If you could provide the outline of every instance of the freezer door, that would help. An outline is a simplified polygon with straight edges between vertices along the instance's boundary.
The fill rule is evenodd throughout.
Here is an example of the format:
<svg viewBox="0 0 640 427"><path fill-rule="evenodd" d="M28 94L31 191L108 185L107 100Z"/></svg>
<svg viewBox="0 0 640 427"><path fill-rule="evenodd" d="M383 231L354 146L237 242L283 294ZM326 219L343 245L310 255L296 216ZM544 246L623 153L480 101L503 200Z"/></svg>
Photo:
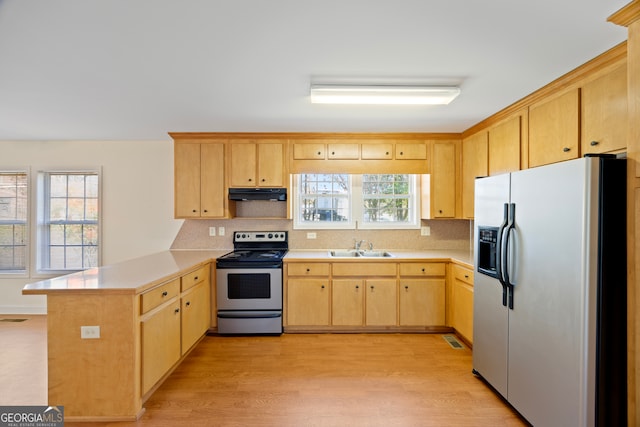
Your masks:
<svg viewBox="0 0 640 427"><path fill-rule="evenodd" d="M510 254L514 261L510 266L510 275L514 284L514 309L509 311L509 328L508 401L532 424L538 426L593 426L594 379L593 372L595 337L595 282L589 279L594 276L593 246L597 243L597 170L595 159L579 159L518 172L511 175L511 201L516 205L515 228L511 237Z"/></svg>
<svg viewBox="0 0 640 427"><path fill-rule="evenodd" d="M499 227L504 219L504 204L509 202L510 184L510 174L504 174L476 180L475 189L475 210L474 233L475 247L474 304L473 370L479 374L495 389L506 398L507 394L508 308L502 305L503 288L498 280L478 271L478 227Z"/></svg>

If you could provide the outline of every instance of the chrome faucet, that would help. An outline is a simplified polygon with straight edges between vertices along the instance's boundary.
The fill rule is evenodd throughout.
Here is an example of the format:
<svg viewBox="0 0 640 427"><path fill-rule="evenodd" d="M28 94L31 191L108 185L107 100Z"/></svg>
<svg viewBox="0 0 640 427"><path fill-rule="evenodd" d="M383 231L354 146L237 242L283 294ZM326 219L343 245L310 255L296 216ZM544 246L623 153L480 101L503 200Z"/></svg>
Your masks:
<svg viewBox="0 0 640 427"><path fill-rule="evenodd" d="M366 240L362 240L358 241L355 239L354 240L354 247L356 251L359 251L361 246L365 241Z"/></svg>

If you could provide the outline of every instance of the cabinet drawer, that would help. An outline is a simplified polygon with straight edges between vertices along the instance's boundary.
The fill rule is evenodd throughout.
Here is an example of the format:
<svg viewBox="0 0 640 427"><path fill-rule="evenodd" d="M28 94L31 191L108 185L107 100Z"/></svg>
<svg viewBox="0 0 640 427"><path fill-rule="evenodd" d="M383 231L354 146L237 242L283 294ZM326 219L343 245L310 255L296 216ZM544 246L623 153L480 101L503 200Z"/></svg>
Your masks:
<svg viewBox="0 0 640 427"><path fill-rule="evenodd" d="M205 280L208 278L208 274L209 264L196 270L186 274L181 278L181 289L183 292L188 289Z"/></svg>
<svg viewBox="0 0 640 427"><path fill-rule="evenodd" d="M177 278L151 290L142 294L141 297L141 314L143 314L171 299L179 294L180 290L180 279Z"/></svg>
<svg viewBox="0 0 640 427"><path fill-rule="evenodd" d="M396 276L396 263L376 263L358 262L356 263L334 263L332 267L333 272L333 276Z"/></svg>
<svg viewBox="0 0 640 427"><path fill-rule="evenodd" d="M288 276L324 276L328 277L330 269L328 263L289 263L288 266Z"/></svg>
<svg viewBox="0 0 640 427"><path fill-rule="evenodd" d="M474 278L473 271L463 267L454 264L453 269L454 278L470 285L473 285Z"/></svg>
<svg viewBox="0 0 640 427"><path fill-rule="evenodd" d="M423 262L419 263L404 263L400 264L400 276L445 276L446 269L444 263L434 263Z"/></svg>
<svg viewBox="0 0 640 427"><path fill-rule="evenodd" d="M323 160L325 157L325 144L321 143L294 143L293 146L293 158L296 160Z"/></svg>

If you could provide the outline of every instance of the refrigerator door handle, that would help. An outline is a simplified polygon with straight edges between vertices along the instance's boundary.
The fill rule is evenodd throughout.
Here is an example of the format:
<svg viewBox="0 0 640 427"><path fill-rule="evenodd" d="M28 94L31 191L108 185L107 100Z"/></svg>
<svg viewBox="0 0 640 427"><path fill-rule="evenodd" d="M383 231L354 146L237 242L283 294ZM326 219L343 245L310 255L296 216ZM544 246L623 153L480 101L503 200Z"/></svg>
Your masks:
<svg viewBox="0 0 640 427"><path fill-rule="evenodd" d="M496 267L497 277L503 289L502 298L502 305L507 307L508 301L508 287L503 274L503 258L502 243L505 229L508 225L509 220L508 216L509 208L509 204L505 202L504 206L503 221L499 228L497 236L496 253Z"/></svg>
<svg viewBox="0 0 640 427"><path fill-rule="evenodd" d="M515 211L516 207L514 203L508 205L508 223L505 228L504 247L501 249L502 255L503 278L507 292L509 309L513 310L514 306L514 284L510 281L508 268L509 266L509 248L511 232L515 229Z"/></svg>

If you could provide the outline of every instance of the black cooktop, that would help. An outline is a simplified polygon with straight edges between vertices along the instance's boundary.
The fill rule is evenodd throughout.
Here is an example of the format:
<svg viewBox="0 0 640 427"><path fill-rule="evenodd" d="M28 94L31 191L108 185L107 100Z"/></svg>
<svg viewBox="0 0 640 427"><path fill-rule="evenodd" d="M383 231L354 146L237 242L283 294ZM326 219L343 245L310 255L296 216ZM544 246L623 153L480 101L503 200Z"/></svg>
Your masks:
<svg viewBox="0 0 640 427"><path fill-rule="evenodd" d="M250 262L261 261L263 260L267 262L275 260L281 260L285 255L287 251L285 250L236 250L217 258L220 260L226 260L228 261L233 260L239 262Z"/></svg>
<svg viewBox="0 0 640 427"><path fill-rule="evenodd" d="M234 233L234 251L226 254L217 259L217 268L278 268L282 266L282 259L286 254L288 250L287 231L269 231L265 232L257 231L242 232L238 231Z"/></svg>

